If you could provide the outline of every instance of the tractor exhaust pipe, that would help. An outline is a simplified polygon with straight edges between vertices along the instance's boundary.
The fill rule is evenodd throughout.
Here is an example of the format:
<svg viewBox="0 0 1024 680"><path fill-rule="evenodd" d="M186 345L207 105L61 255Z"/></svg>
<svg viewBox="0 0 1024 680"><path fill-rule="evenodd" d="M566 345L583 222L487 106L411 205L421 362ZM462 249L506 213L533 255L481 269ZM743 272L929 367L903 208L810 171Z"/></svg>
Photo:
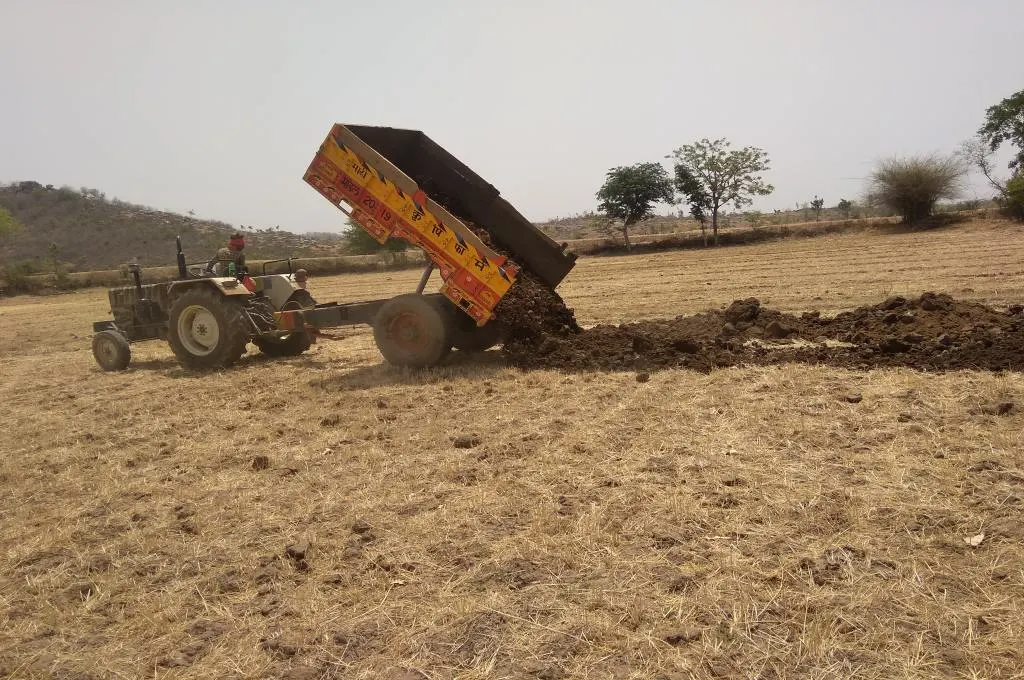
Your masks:
<svg viewBox="0 0 1024 680"><path fill-rule="evenodd" d="M129 270L132 275L137 293L139 299L144 299L144 295L141 282L141 270L138 264L129 264Z"/></svg>
<svg viewBox="0 0 1024 680"><path fill-rule="evenodd" d="M179 280L184 280L188 278L188 272L187 272L185 256L183 252L180 236L176 236L176 240L177 254L176 259L177 263Z"/></svg>

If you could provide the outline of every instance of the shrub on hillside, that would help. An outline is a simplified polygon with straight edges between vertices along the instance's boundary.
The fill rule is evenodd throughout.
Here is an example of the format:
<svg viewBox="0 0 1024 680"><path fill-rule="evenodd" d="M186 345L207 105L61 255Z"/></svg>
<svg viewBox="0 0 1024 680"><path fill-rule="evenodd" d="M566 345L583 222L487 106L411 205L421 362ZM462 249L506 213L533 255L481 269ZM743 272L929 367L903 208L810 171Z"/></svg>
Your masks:
<svg viewBox="0 0 1024 680"><path fill-rule="evenodd" d="M942 199L955 199L959 194L966 169L958 157L933 155L903 158L893 158L881 162L871 175L869 189L872 200L898 213L906 224L918 224L932 215L938 201Z"/></svg>
<svg viewBox="0 0 1024 680"><path fill-rule="evenodd" d="M30 276L41 271L37 264L31 261L21 261L0 267L0 293L12 294L36 292L42 288L42 284Z"/></svg>

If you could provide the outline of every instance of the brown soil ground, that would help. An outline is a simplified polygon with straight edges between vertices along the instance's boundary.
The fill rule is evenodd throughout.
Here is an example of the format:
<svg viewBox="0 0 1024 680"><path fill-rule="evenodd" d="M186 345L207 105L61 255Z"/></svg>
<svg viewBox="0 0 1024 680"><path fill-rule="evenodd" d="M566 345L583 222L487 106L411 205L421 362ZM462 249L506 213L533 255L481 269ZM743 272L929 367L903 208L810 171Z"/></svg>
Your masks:
<svg viewBox="0 0 1024 680"><path fill-rule="evenodd" d="M559 295L526 271L522 271L515 283L499 304L495 311L497 318L508 330L505 345L507 353L516 352L529 353L551 336L562 337L575 335L582 331L571 309L567 307Z"/></svg>
<svg viewBox="0 0 1024 680"><path fill-rule="evenodd" d="M0 678L97 678L350 680L678 680L746 677L868 680L1019 677L1024 666L1024 528L1024 373L1011 370L924 371L893 366L864 370L819 363L734 366L706 372L683 369L607 371L517 370L496 351L470 357L455 351L444 365L420 372L385 365L367 328L342 329L300 357L272 360L253 349L231 370L199 374L182 370L165 342L139 343L127 372L103 373L90 353L90 322L109 317L105 291L96 288L59 296L0 299L0 396L4 403L0 482ZM899 294L909 301L892 312L917 315L898 335L941 336L919 299L924 289L1003 310L1024 300L1024 225L980 222L930 233L838 236L743 247L582 259L559 289L583 326L663 328L679 315L700 347L715 344L732 300L760 299L754 324L722 342L765 342L777 353L795 351L820 331L801 315L812 309L855 332L856 310ZM413 270L312 278L311 291L320 300L359 301L410 292L421 275ZM793 324L795 343L756 336L781 317ZM1010 315L973 310L970 325L1003 323ZM953 342L976 331L947 332Z"/></svg>

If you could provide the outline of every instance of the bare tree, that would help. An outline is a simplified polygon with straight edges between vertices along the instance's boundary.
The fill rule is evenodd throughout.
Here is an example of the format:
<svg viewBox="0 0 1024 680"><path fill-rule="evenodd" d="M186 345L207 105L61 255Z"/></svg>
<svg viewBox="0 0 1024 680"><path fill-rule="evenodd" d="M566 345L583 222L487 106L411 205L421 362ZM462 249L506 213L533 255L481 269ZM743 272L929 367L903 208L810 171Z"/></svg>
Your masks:
<svg viewBox="0 0 1024 680"><path fill-rule="evenodd" d="M999 178L995 173L993 161L995 152L987 142L979 136L963 141L956 154L971 166L976 167L982 174L993 188L997 190L1001 196L1006 196L1006 181Z"/></svg>

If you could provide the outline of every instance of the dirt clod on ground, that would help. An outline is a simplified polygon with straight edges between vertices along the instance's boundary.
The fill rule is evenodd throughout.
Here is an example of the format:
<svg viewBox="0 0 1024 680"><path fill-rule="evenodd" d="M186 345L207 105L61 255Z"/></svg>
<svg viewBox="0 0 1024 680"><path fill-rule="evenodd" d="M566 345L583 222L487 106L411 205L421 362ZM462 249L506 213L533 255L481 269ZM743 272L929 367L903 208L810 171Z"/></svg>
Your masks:
<svg viewBox="0 0 1024 680"><path fill-rule="evenodd" d="M569 370L633 370L641 372L659 368L682 367L705 372L715 368L739 365L763 365L790 362L816 363L856 368L902 366L925 370L981 369L986 370L1021 370L1024 366L1024 313L1015 307L1002 311L980 304L956 300L948 295L926 292L916 298L892 297L877 305L865 306L827 318L816 312L787 314L761 306L756 297L736 301L723 310L711 311L669 320L646 321L615 326L599 325L583 331L565 330L519 336L518 341L506 345L505 352L513 363L523 368L551 368ZM535 327L551 328L556 325L541 319Z"/></svg>
<svg viewBox="0 0 1024 680"><path fill-rule="evenodd" d="M461 435L453 438L453 447L459 449L469 449L478 446L482 443L482 439L476 435Z"/></svg>
<svg viewBox="0 0 1024 680"><path fill-rule="evenodd" d="M309 542L305 540L300 540L293 544L289 545L286 549L286 555L293 560L298 561L304 560L309 552Z"/></svg>
<svg viewBox="0 0 1024 680"><path fill-rule="evenodd" d="M981 408L981 412L988 415L1006 416L1013 412L1015 405L1013 402L997 402L999 403L989 404Z"/></svg>

